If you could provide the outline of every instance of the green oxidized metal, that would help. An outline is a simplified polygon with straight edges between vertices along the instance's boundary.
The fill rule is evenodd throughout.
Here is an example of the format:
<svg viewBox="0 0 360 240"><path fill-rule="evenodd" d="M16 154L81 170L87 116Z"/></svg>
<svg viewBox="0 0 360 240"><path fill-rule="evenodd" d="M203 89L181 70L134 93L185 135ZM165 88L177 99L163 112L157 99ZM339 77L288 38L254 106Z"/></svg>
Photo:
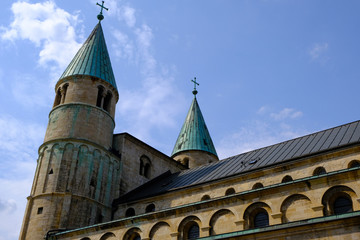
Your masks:
<svg viewBox="0 0 360 240"><path fill-rule="evenodd" d="M99 78L109 83L116 89L117 89L114 75L111 64L110 59L106 45L100 21L95 27L92 32L88 38L79 50L73 59L60 78L61 79L71 76L80 75L87 75Z"/></svg>
<svg viewBox="0 0 360 240"><path fill-rule="evenodd" d="M217 157L217 154L202 114L196 98L195 96L179 135L172 153L172 157L177 154L183 151L192 150L198 150L208 152L213 154Z"/></svg>

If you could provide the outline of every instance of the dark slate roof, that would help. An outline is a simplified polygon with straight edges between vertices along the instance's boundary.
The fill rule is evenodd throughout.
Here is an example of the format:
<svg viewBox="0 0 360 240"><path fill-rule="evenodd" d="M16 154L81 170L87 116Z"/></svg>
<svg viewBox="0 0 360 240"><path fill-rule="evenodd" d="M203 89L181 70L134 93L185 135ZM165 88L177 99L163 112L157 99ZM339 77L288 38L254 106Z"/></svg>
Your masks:
<svg viewBox="0 0 360 240"><path fill-rule="evenodd" d="M87 75L97 77L109 83L116 89L117 88L111 64L110 59L104 37L102 28L100 22L95 26L92 32L88 38L79 50L60 78L61 79L69 76L80 75Z"/></svg>
<svg viewBox="0 0 360 240"><path fill-rule="evenodd" d="M309 156L338 148L360 143L360 121L357 121L308 135L290 140L266 147L258 149L227 158L223 160L194 168L171 174L164 174L153 180L148 184L143 185L127 194L119 199L118 203L122 202L135 200L156 195L177 189L204 183L239 174L257 169L274 165L287 161L294 160L303 157Z"/></svg>
<svg viewBox="0 0 360 240"><path fill-rule="evenodd" d="M188 150L196 150L205 151L214 154L216 157L217 155L215 148L211 138L204 119L197 101L196 97L194 97L188 113L179 135L175 145L172 153L172 157L175 155Z"/></svg>

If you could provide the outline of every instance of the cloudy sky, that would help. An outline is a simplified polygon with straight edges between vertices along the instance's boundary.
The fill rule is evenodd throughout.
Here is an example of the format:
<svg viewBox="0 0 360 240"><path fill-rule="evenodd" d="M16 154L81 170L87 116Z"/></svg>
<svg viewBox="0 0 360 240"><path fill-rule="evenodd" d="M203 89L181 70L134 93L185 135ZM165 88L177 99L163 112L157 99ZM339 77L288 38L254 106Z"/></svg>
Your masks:
<svg viewBox="0 0 360 240"><path fill-rule="evenodd" d="M116 111L116 133L127 132L137 137L166 154L170 154L191 102L193 85L190 80L196 77L200 84L198 100L220 158L225 158L242 152L357 120L360 116L358 100L360 85L360 2L356 0L338 1L306 0L302 1L282 0L183 0L131 1L109 0L104 3L110 10L104 12L105 18L102 24L120 95ZM49 112L54 101L54 85L76 52L97 23L98 8L93 0L72 1L68 0L39 1L33 0L24 1L2 0L2 12L0 16L0 228L0 240L16 240L18 236L36 165L37 150L43 140Z"/></svg>

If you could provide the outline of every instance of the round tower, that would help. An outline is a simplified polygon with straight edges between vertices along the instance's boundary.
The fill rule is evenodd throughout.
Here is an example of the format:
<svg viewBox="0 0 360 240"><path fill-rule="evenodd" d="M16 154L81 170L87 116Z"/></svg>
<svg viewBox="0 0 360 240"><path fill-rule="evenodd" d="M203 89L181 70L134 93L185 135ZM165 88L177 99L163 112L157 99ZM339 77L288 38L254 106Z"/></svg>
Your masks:
<svg viewBox="0 0 360 240"><path fill-rule="evenodd" d="M36 171L24 218L20 239L43 239L46 233L76 228L111 220L111 206L112 200L118 197L120 184L120 161L119 156L111 151L113 137L115 108L118 98L118 93L100 21L104 18L101 12L98 17L99 22L60 78L55 87L55 98L53 107L49 115L49 119L44 142L40 147Z"/></svg>
<svg viewBox="0 0 360 240"><path fill-rule="evenodd" d="M211 138L207 127L199 106L196 96L198 92L196 89L196 85L200 85L196 82L196 78L191 82L194 82L194 88L193 92L194 98L191 105L188 113L177 140L172 153L172 158L180 162L187 167L191 168L203 165L209 163L214 162L219 160L213 143Z"/></svg>

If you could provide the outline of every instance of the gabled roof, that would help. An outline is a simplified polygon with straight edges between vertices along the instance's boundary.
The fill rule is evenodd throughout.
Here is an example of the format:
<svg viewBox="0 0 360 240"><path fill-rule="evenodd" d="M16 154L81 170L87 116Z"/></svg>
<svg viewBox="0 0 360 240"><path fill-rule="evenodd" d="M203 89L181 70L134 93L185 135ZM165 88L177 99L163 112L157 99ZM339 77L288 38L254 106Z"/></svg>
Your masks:
<svg viewBox="0 0 360 240"><path fill-rule="evenodd" d="M258 149L227 158L223 160L176 173L170 175L160 176L157 181L155 180L140 191L136 189L122 197L126 201L131 201L148 197L154 196L171 191L217 180L262 168L273 166L277 164L323 153L339 148L360 144L360 121L357 121L343 125L290 140L266 147Z"/></svg>
<svg viewBox="0 0 360 240"><path fill-rule="evenodd" d="M217 154L205 122L199 106L196 97L194 97L190 108L177 140L172 153L172 157L177 154L184 151L191 150L198 150L208 152L213 154L217 157Z"/></svg>
<svg viewBox="0 0 360 240"><path fill-rule="evenodd" d="M106 45L105 40L100 22L95 26L92 32L88 38L79 50L60 78L61 79L69 76L82 75L87 75L99 78L109 83L116 89L117 88L111 64L110 59Z"/></svg>

